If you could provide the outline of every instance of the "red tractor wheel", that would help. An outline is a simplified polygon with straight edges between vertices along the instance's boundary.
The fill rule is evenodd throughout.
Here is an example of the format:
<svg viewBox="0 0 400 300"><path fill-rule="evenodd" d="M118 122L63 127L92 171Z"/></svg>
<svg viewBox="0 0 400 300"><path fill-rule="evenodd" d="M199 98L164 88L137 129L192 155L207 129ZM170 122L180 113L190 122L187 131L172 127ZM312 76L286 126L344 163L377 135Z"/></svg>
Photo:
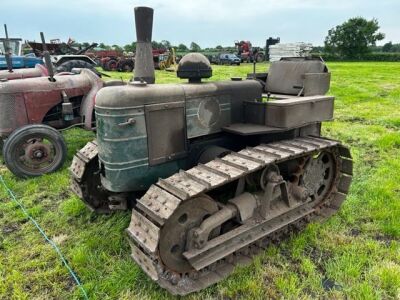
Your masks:
<svg viewBox="0 0 400 300"><path fill-rule="evenodd" d="M134 68L133 62L126 61L121 63L120 64L119 70L123 72L132 72Z"/></svg>
<svg viewBox="0 0 400 300"><path fill-rule="evenodd" d="M107 71L117 71L118 69L118 62L114 59L113 59L109 60L109 61L105 63L105 67Z"/></svg>
<svg viewBox="0 0 400 300"><path fill-rule="evenodd" d="M67 148L64 140L61 134L55 129L46 125L38 124L33 125L29 125L19 128L10 135L5 142L3 150L3 157L6 165L11 172L15 175L22 178L38 176L58 170L63 164L65 160L67 152Z"/></svg>

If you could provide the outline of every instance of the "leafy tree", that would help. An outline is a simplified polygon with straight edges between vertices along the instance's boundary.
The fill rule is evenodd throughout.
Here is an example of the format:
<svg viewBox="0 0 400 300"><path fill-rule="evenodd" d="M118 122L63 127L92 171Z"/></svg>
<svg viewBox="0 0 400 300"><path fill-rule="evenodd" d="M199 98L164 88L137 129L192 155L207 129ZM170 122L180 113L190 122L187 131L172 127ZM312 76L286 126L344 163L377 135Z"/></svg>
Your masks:
<svg viewBox="0 0 400 300"><path fill-rule="evenodd" d="M197 43L193 42L190 44L190 51L194 52L198 52L201 51L201 48Z"/></svg>
<svg viewBox="0 0 400 300"><path fill-rule="evenodd" d="M123 47L124 51L129 52L135 52L136 50L136 42L132 42L131 44L128 44Z"/></svg>
<svg viewBox="0 0 400 300"><path fill-rule="evenodd" d="M100 43L98 47L102 49L109 50L112 48L108 45L103 44L105 43Z"/></svg>
<svg viewBox="0 0 400 300"><path fill-rule="evenodd" d="M384 44L382 48L382 51L385 52L392 52L393 46L392 42L391 41L389 42Z"/></svg>
<svg viewBox="0 0 400 300"><path fill-rule="evenodd" d="M163 44L159 42L155 41L152 41L152 45L153 49L161 49L165 48Z"/></svg>
<svg viewBox="0 0 400 300"><path fill-rule="evenodd" d="M223 47L220 45L218 45L214 48L218 50L223 50Z"/></svg>
<svg viewBox="0 0 400 300"><path fill-rule="evenodd" d="M114 44L113 46L112 44L112 48L117 51L122 52L123 52L123 48L118 45Z"/></svg>
<svg viewBox="0 0 400 300"><path fill-rule="evenodd" d="M328 53L338 54L344 57L353 58L360 58L370 52L369 46L373 46L377 43L375 42L384 39L384 34L377 31L379 30L378 20L374 19L369 21L361 17L355 17L357 18L352 18L342 24L335 27L328 31L328 35L325 40L325 48Z"/></svg>
<svg viewBox="0 0 400 300"><path fill-rule="evenodd" d="M180 51L188 51L189 50L187 46L181 43L181 44L178 45L177 50Z"/></svg>
<svg viewBox="0 0 400 300"><path fill-rule="evenodd" d="M169 49L172 47L170 42L167 40L162 40L161 43L162 44L164 48Z"/></svg>

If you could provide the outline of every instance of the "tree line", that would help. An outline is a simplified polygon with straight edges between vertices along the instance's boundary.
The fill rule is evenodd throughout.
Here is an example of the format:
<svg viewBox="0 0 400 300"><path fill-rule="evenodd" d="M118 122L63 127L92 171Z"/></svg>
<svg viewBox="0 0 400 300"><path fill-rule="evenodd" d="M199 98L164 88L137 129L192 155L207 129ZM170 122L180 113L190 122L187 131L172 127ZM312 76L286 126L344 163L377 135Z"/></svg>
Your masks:
<svg viewBox="0 0 400 300"><path fill-rule="evenodd" d="M380 27L377 19L368 20L361 17L350 18L350 19L343 23L329 30L324 42L324 46L314 47L313 52L323 55L328 55L345 59L362 59L372 53L400 53L400 43L387 42L382 46L377 46L376 42L384 39L385 34L379 31ZM177 52L219 52L223 51L230 52L235 52L235 46L222 47L221 45L211 48L202 48L197 42L191 42L189 46L182 43L173 46L169 40L162 40L161 42L153 41L152 44L154 49L166 49L175 48ZM135 52L136 48L136 42L122 46L118 45L107 45L101 42L98 47L102 49L108 50L112 49L123 52ZM75 43L75 46L87 47L90 43Z"/></svg>

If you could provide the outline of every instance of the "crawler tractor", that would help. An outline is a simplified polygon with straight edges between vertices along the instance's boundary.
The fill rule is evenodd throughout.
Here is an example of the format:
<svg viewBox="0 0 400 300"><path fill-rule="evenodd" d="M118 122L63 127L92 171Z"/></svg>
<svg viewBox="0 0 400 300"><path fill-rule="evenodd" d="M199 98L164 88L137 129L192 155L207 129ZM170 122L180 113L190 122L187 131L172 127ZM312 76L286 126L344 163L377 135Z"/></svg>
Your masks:
<svg viewBox="0 0 400 300"><path fill-rule="evenodd" d="M96 95L97 139L89 143L75 155L71 167L72 189L95 213L132 208L131 222L126 231L132 251L132 258L153 280L173 294L183 295L200 290L223 279L231 273L236 265L251 262L251 257L269 245L303 228L311 221L325 219L337 211L347 195L352 177L352 162L349 149L337 141L320 136L321 122L332 119L334 97L324 95L329 88L330 74L322 61L291 60L274 62L265 77L265 87L257 80L234 80L215 82L202 82L203 78L212 77L212 70L208 60L201 54L193 53L185 56L179 63L177 75L189 81L182 84L147 84L143 79L122 87L104 87ZM141 29L152 25L147 15ZM136 12L143 10L150 15L147 8L137 8ZM152 65L150 51L146 56L151 59L147 66ZM151 49L143 41L141 47Z"/></svg>

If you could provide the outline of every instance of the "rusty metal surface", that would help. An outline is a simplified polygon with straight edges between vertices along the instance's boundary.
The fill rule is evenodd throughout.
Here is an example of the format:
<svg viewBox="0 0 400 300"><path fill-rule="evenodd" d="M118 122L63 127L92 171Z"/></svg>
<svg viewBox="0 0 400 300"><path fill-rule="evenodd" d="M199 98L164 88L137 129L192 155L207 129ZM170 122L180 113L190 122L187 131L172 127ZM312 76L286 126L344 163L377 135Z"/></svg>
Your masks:
<svg viewBox="0 0 400 300"><path fill-rule="evenodd" d="M44 76L48 76L47 68L42 65L38 64L33 68L16 69L11 72L11 73L6 70L1 70L0 73L0 81L5 79L9 80L22 79L38 77Z"/></svg>
<svg viewBox="0 0 400 300"><path fill-rule="evenodd" d="M166 161L175 160L185 155L187 146L186 143L186 126L184 110L185 108L184 102L172 102L174 103L146 105L145 109L148 149L148 159L151 166L166 162ZM172 123L171 120L175 120Z"/></svg>
<svg viewBox="0 0 400 300"><path fill-rule="evenodd" d="M1 109L0 128L0 134L4 135L8 135L17 128L29 124L37 124L42 123L44 118L49 111L63 101L62 96L63 90L70 99L76 97L81 97L87 95L91 89L93 83L87 74L91 71L85 70L81 74L71 75L55 76L56 81L52 82L46 77L31 78L20 80L13 80L5 82L0 82L0 105ZM87 115L91 115L92 111L87 110ZM94 101L94 95L92 94L91 101ZM14 104L10 103L11 99L13 99ZM98 77L96 80L100 80Z"/></svg>
<svg viewBox="0 0 400 300"><path fill-rule="evenodd" d="M74 155L72 163L70 167L70 172L73 177L77 180L80 181L82 178L84 174L86 165L98 155L97 143L93 142L89 142L75 155Z"/></svg>
<svg viewBox="0 0 400 300"><path fill-rule="evenodd" d="M153 254L156 252L160 235L160 229L154 224L144 216L140 214L137 210L133 209L132 212L132 218L129 227L126 229L131 238L143 249L148 253Z"/></svg>
<svg viewBox="0 0 400 300"><path fill-rule="evenodd" d="M173 201L168 212L169 217L163 217L161 223L152 217L160 206L148 206L138 218L137 211L132 215L132 220L137 222L143 215L148 215L153 224L162 230L163 226L174 214L182 204L202 193L211 191L217 186L223 185L245 175L275 163L284 162L290 159L306 156L312 157L315 153L326 150L336 153L337 172L331 192L318 203L310 202L289 208L282 202L286 208L274 206L277 210L261 222L255 218L251 218L241 226L209 241L203 249L188 249L184 254L194 269L186 274L177 274L173 276L157 254L147 255L142 251L133 258L147 273L149 268L153 271L150 276L162 286L174 294L184 295L204 288L228 276L232 271L234 266L241 263L251 263L250 257L267 245L270 237L285 236L289 226L301 227L312 219L323 218L337 211L344 200L350 184L352 170L350 153L336 141L321 138L305 137L262 145L241 151L239 155L232 155L226 160L216 159L204 165L200 165L157 182L151 189L152 198L157 194L168 203L170 197L160 196L163 192L169 195ZM135 239L130 239L133 252L144 245ZM218 183L212 183L208 181L215 175L219 176ZM138 201L144 203L149 201L147 194ZM255 157L256 153L262 153L261 157ZM245 160L246 152L250 155ZM195 182L198 175L199 182ZM347 161L342 165L342 160ZM288 212L283 215L284 210Z"/></svg>
<svg viewBox="0 0 400 300"><path fill-rule="evenodd" d="M152 85L155 81L155 75L151 42L152 40L153 14L154 12L152 8L146 7L135 7L135 20L137 41L136 46L136 50L134 72L134 81L140 81L142 80Z"/></svg>
<svg viewBox="0 0 400 300"><path fill-rule="evenodd" d="M148 215L159 224L162 225L172 214L176 208L179 204L181 200L164 190L157 186L152 185L146 194L137 201L137 207L141 210Z"/></svg>

